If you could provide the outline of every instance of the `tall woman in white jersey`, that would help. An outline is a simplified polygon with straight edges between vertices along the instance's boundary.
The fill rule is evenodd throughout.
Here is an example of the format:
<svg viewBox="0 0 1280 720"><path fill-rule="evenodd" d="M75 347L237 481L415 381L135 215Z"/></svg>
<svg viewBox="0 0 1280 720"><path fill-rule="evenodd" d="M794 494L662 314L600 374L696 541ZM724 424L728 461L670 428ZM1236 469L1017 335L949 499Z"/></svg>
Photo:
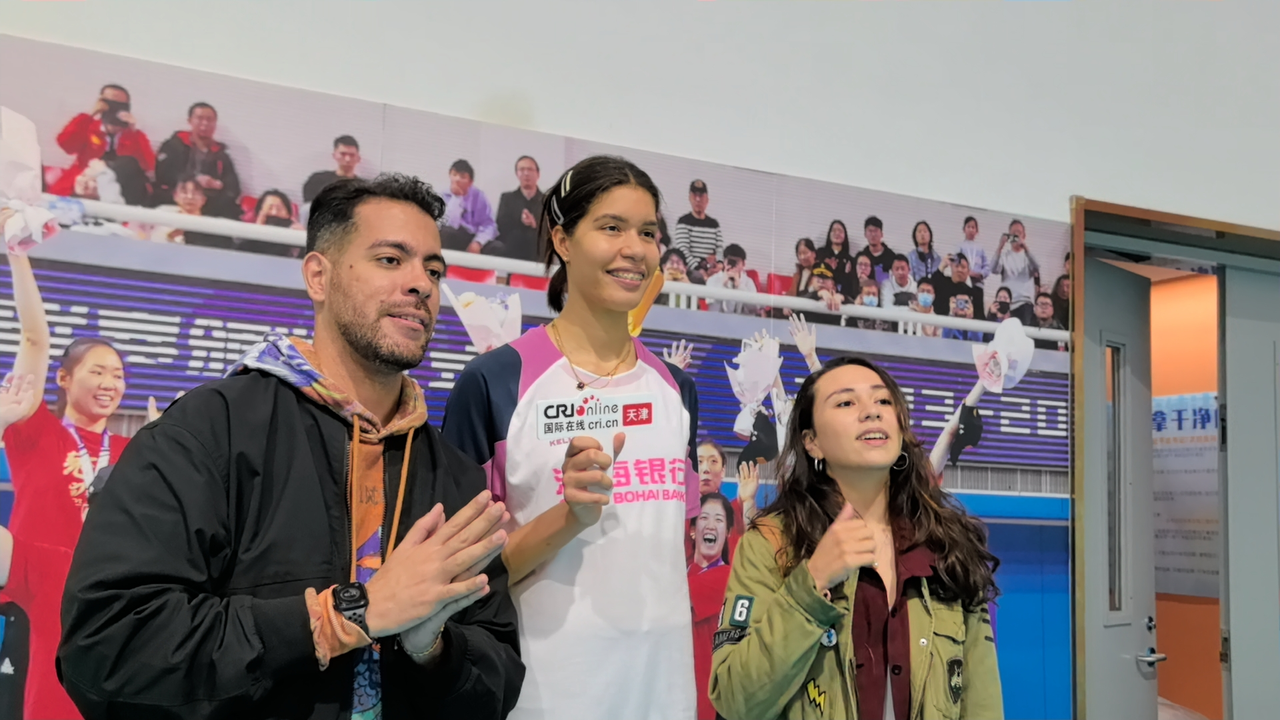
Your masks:
<svg viewBox="0 0 1280 720"><path fill-rule="evenodd" d="M686 519L698 515L697 475L690 453L697 426L697 394L689 377L655 356L629 334L627 314L641 303L648 281L658 272L657 215L661 194L647 174L625 159L599 156L579 161L545 196L540 233L548 267L560 262L549 286L548 301L558 318L471 362L459 378L446 406L443 435L487 469L491 489L511 510L513 526L504 555L520 620L521 655L528 671L513 718L559 720L622 718L693 720L695 713L690 607L683 542Z"/></svg>

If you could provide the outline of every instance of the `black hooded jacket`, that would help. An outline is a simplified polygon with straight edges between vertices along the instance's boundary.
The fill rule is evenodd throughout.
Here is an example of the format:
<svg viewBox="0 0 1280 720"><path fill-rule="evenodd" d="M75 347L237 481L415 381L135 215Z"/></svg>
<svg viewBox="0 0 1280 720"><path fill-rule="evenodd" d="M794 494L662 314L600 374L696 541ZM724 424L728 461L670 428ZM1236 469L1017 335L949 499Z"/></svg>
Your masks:
<svg viewBox="0 0 1280 720"><path fill-rule="evenodd" d="M304 592L346 582L352 569L346 483L351 424L273 376L255 370L206 385L184 396L133 438L88 515L71 567L62 606L63 636L58 655L59 677L86 719L334 719L351 717L355 652L338 656L323 673L317 663ZM386 720L444 718L502 718L515 706L525 672L518 653L517 620L501 558L487 568L491 593L447 621L444 654L430 668L417 665L391 638L381 643L382 707ZM482 469L443 440L431 425L423 425L413 437L397 542L439 501L450 517L487 486ZM385 494L396 498L407 436L389 436L384 446ZM382 533L389 535L393 518L389 501Z"/></svg>

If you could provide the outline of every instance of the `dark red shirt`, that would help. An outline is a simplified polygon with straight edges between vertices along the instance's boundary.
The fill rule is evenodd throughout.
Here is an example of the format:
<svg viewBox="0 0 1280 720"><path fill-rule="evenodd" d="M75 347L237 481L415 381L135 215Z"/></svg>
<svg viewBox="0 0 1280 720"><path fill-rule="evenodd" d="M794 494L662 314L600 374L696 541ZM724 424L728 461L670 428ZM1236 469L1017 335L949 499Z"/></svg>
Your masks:
<svg viewBox="0 0 1280 720"><path fill-rule="evenodd" d="M921 544L904 551L903 533L898 532L897 586L893 608L888 606L888 594L880 575L871 567L860 568L852 613L852 632L854 648L858 717L870 720L878 720L884 716L884 706L887 684L892 684L895 717L901 720L908 718L910 706L911 636L909 616L904 590L908 581L933 575L934 554Z"/></svg>

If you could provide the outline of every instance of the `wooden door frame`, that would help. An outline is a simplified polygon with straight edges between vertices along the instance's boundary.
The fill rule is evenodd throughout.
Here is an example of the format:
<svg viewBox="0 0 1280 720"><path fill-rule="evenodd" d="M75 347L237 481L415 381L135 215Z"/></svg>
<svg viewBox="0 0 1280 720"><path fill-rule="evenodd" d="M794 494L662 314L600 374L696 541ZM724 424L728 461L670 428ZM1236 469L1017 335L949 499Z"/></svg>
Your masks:
<svg viewBox="0 0 1280 720"><path fill-rule="evenodd" d="M1072 652L1074 717L1086 720L1087 689L1083 670L1087 651L1086 636L1083 524L1080 511L1084 490L1084 406L1083 401L1085 327L1084 313L1086 229L1153 239L1170 244L1272 259L1280 259L1280 231L1265 229L1088 199L1075 195L1071 199L1071 341L1072 454L1071 465L1072 508L1073 648Z"/></svg>

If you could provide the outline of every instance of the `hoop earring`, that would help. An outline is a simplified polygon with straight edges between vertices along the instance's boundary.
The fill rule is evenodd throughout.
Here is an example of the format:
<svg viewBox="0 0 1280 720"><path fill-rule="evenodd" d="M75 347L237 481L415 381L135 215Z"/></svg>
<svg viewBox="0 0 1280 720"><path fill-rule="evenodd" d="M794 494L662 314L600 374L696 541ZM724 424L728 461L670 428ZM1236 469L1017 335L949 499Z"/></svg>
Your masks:
<svg viewBox="0 0 1280 720"><path fill-rule="evenodd" d="M824 460L820 458L816 458L814 461L814 466L816 471L820 473L823 472Z"/></svg>
<svg viewBox="0 0 1280 720"><path fill-rule="evenodd" d="M899 461L894 463L891 469L899 471L904 470L910 465L910 459L905 451L900 454ZM899 466L899 462L901 462L901 466Z"/></svg>

